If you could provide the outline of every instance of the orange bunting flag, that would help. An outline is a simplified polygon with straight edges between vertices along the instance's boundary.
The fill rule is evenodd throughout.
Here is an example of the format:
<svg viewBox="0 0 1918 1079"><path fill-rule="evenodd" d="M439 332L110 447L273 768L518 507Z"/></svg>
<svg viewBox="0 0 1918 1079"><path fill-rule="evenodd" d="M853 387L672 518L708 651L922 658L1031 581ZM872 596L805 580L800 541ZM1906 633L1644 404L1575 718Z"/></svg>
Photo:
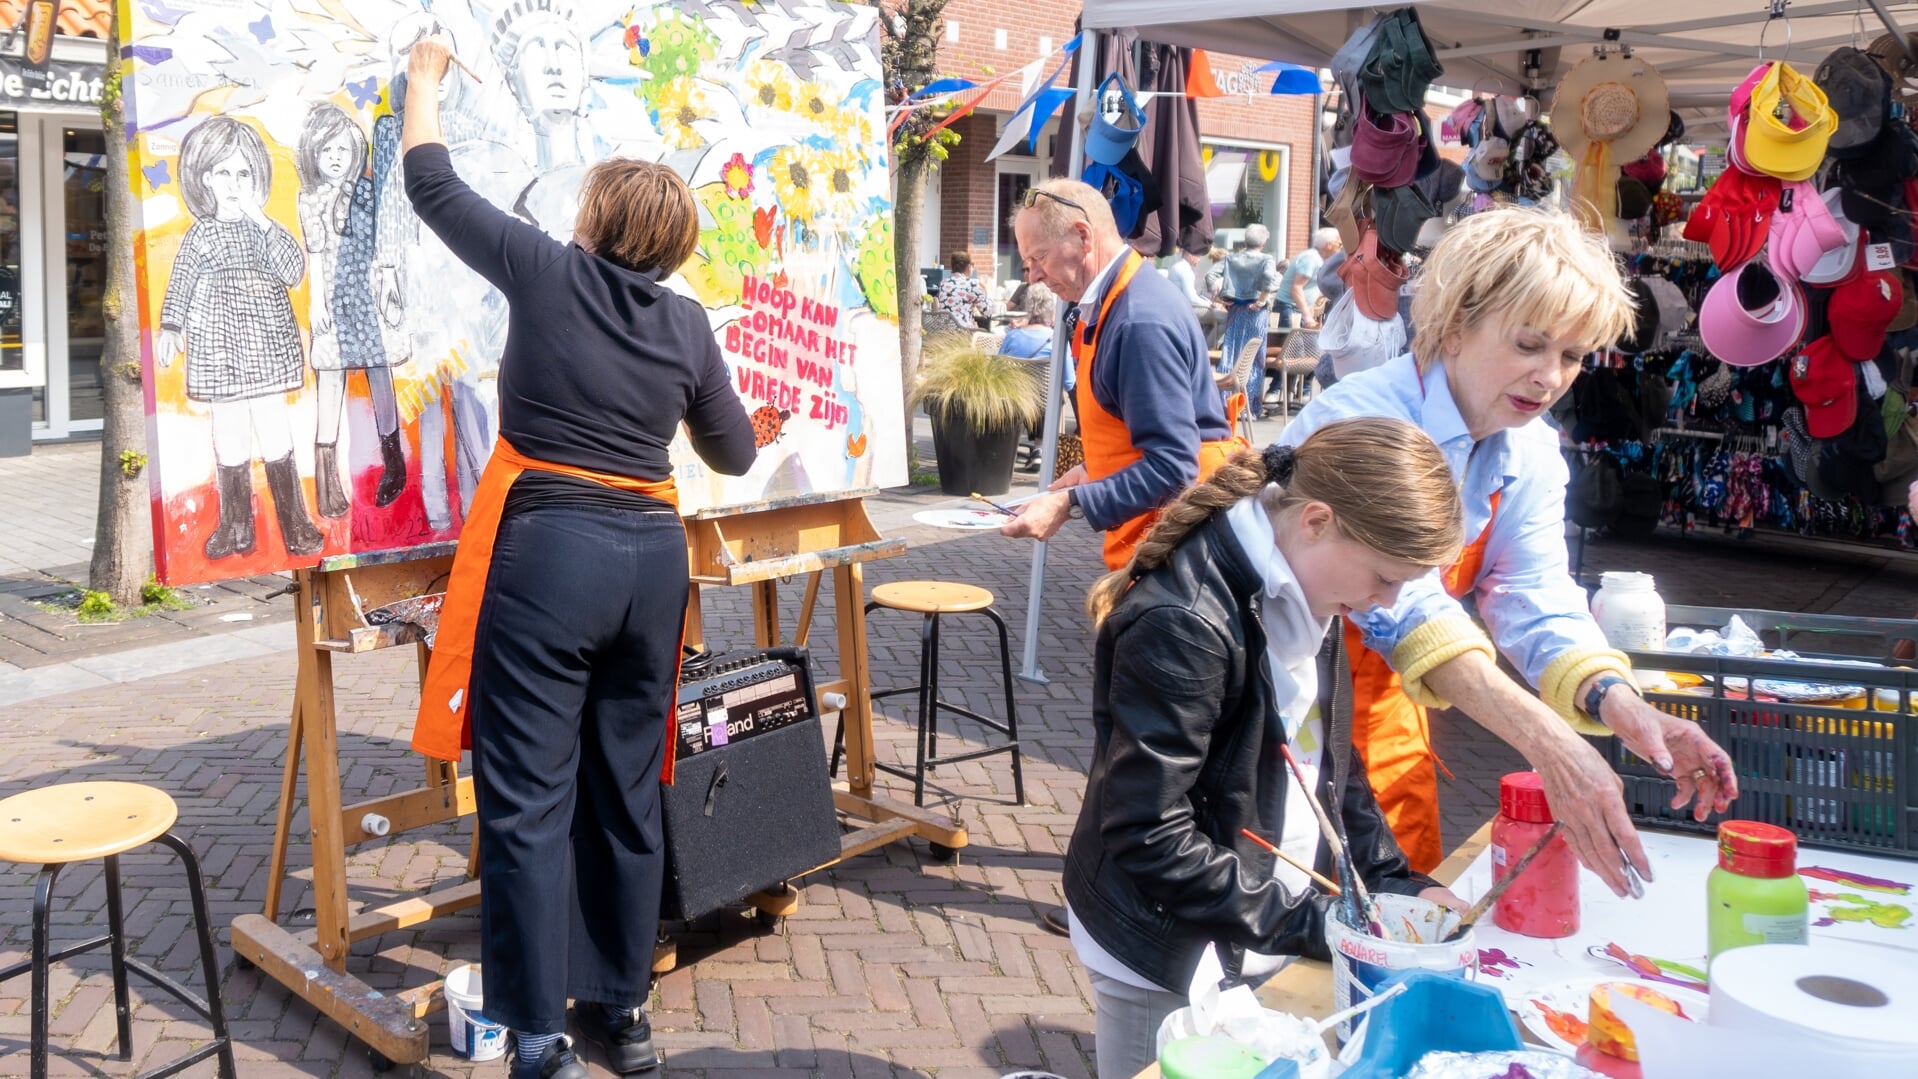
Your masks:
<svg viewBox="0 0 1918 1079"><path fill-rule="evenodd" d="M1185 83L1185 95L1190 98L1215 98L1228 96L1218 85L1211 67L1208 54L1203 49L1193 49Z"/></svg>

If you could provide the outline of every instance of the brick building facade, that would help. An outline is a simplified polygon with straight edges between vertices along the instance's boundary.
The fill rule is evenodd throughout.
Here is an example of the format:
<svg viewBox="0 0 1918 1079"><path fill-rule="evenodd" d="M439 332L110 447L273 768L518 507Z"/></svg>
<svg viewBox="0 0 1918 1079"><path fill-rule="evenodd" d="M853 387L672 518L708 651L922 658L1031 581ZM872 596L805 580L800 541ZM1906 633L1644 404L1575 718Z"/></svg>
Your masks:
<svg viewBox="0 0 1918 1079"><path fill-rule="evenodd" d="M1200 131L1209 153L1208 181L1213 190L1215 225L1231 235L1249 219L1263 220L1274 237L1271 248L1281 259L1306 247L1311 227L1313 98L1269 95L1272 75L1251 73L1263 60L1209 53L1214 78L1231 97L1199 100ZM1025 185L1049 176L1051 138L1060 136L1065 109L1048 124L1034 157L1017 150L988 163L985 159L1023 95L1015 78L997 88L982 101L977 111L952 125L962 139L936 173L928 192L923 249L927 265L959 249L969 252L980 275L999 285L1018 277L1008 220ZM940 74L984 81L1055 53L1073 35L1078 3L1039 4L1028 0L949 0L940 57Z"/></svg>

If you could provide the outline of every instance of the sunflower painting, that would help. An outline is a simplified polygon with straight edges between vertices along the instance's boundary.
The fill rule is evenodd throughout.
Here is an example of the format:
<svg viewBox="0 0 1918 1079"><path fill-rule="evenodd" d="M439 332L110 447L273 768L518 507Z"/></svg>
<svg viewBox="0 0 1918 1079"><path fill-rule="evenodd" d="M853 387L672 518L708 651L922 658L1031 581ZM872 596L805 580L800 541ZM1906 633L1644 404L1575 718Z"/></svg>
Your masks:
<svg viewBox="0 0 1918 1079"><path fill-rule="evenodd" d="M708 144L707 140L694 125L713 118L713 110L699 81L693 78L681 77L664 81L652 95L652 105L655 121L660 133L679 149L694 149Z"/></svg>
<svg viewBox="0 0 1918 1079"><path fill-rule="evenodd" d="M828 209L830 181L820 154L804 146L791 145L779 148L772 156L768 171L774 185L777 202L789 221L810 225Z"/></svg>
<svg viewBox="0 0 1918 1079"><path fill-rule="evenodd" d="M754 62L746 71L744 105L750 109L760 109L787 112L793 109L793 81L785 65L772 61L760 60Z"/></svg>
<svg viewBox="0 0 1918 1079"><path fill-rule="evenodd" d="M573 229L579 186L596 163L616 156L663 163L683 176L697 201L698 248L665 283L701 304L729 378L748 413L789 412L747 476L715 476L681 438L669 450L682 507L689 511L904 484L908 431L901 394L879 6L827 0L594 4L361 0L288 4L281 0L158 0L118 5L127 64L126 127L135 193L132 245L137 255L150 494L161 579L176 584L287 571L329 556L354 556L455 541L494 442L497 367L508 323L505 300L412 217L403 195L399 128L391 114L402 45L435 25L456 41L464 64L443 85L443 120L453 166L496 208L564 240ZM273 333L294 352L272 387L292 445L268 462L275 489L227 519L220 496L233 467L213 437L209 398L188 392L206 342L186 341L184 363L160 364L163 299L186 284L191 191L182 188L188 141L206 133L252 149L253 205L292 254L274 264L281 305ZM337 371L325 361L345 322L323 302L327 293L363 300L384 383ZM250 549L224 542L244 526L264 540ZM320 184L331 156L346 161L345 176Z"/></svg>

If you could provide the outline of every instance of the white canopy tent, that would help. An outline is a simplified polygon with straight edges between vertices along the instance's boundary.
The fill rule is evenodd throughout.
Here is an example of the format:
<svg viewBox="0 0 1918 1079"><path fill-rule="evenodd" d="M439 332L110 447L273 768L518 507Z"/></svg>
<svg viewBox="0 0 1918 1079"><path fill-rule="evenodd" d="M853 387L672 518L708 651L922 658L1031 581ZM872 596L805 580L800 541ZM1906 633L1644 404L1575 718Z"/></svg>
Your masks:
<svg viewBox="0 0 1918 1079"><path fill-rule="evenodd" d="M1918 0L1687 0L1408 0L1385 4L1356 0L1084 0L1080 23L1087 36L1083 56L1096 56L1095 39L1099 34L1130 34L1144 40L1324 68L1350 34L1377 13L1413 4L1445 70L1441 84L1463 90L1511 95L1534 94L1547 108L1560 77L1604 41L1626 45L1658 69L1686 126L1688 140L1710 142L1725 136L1725 103L1730 92L1763 59L1784 59L1809 73L1828 52L1845 44L1863 49L1888 30L1904 42L1907 29L1918 26ZM1022 678L1047 681L1036 665L1037 633L1045 576L1046 544L1038 544L1031 566ZM1061 388L1056 364L1046 417L1040 488L1053 479ZM1089 65L1082 65L1076 114L1090 115L1092 92ZM1075 170L1081 165L1081 130L1070 112ZM1054 357L1068 357L1062 333L1055 335Z"/></svg>
<svg viewBox="0 0 1918 1079"><path fill-rule="evenodd" d="M1434 0L1417 4L1422 23L1446 69L1444 85L1515 95L1530 89L1547 102L1560 76L1603 40L1616 40L1659 69L1691 134L1709 137L1723 131L1725 97L1761 58L1785 59L1809 72L1831 49L1848 44L1862 48L1889 29L1918 27L1918 2L1899 0L1835 0L1786 4L1777 20L1765 0L1521 0ZM1405 5L1326 0L1085 0L1081 24L1098 32L1134 31L1146 40L1323 67L1353 29L1376 12Z"/></svg>

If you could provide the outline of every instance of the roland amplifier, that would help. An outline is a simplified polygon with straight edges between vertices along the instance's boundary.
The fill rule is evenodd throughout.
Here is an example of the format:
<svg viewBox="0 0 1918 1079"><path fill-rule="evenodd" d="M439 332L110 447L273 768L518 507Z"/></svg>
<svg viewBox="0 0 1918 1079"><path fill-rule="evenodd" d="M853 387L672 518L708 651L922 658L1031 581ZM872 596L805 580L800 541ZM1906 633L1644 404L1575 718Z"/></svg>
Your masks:
<svg viewBox="0 0 1918 1079"><path fill-rule="evenodd" d="M838 858L840 841L808 651L801 647L690 657L682 668L677 698L675 783L661 789L667 858L662 917L692 919Z"/></svg>

